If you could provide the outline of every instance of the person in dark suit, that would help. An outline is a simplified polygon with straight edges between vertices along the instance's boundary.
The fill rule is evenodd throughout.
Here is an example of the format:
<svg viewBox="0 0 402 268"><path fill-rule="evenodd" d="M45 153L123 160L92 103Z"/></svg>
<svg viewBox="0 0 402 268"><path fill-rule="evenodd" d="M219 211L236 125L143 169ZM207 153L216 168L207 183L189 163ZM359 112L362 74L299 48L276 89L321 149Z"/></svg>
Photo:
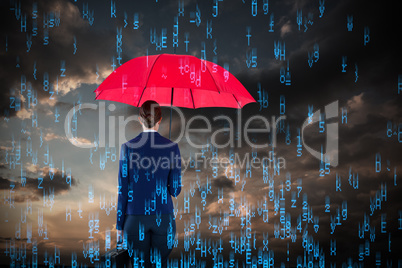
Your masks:
<svg viewBox="0 0 402 268"><path fill-rule="evenodd" d="M151 264L161 264L161 267L167 267L167 259L173 248L176 226L172 200L171 196L176 197L181 193L181 157L178 144L160 135L158 129L162 119L160 105L154 101L146 101L141 106L138 118L144 130L136 137L121 145L118 180L118 200L116 229L118 238L127 239L128 249L133 251L132 260L134 267L151 267Z"/></svg>

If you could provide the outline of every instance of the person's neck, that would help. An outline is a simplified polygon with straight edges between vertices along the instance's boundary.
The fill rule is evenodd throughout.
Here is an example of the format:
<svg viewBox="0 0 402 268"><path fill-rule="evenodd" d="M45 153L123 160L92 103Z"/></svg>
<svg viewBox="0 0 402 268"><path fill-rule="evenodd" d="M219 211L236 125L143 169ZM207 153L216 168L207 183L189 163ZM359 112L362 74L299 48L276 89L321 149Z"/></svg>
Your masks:
<svg viewBox="0 0 402 268"><path fill-rule="evenodd" d="M143 131L156 131L157 133L157 129L153 128L143 128Z"/></svg>

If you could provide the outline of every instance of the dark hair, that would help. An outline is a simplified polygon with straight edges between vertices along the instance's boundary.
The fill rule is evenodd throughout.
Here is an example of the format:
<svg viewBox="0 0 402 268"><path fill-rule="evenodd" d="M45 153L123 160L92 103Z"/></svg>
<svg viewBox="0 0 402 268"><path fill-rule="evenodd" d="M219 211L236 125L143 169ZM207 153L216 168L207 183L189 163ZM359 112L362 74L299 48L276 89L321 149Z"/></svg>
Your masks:
<svg viewBox="0 0 402 268"><path fill-rule="evenodd" d="M141 105L139 113L140 119L144 125L148 128L152 128L161 118L162 117L160 105L155 101L151 100L147 100Z"/></svg>

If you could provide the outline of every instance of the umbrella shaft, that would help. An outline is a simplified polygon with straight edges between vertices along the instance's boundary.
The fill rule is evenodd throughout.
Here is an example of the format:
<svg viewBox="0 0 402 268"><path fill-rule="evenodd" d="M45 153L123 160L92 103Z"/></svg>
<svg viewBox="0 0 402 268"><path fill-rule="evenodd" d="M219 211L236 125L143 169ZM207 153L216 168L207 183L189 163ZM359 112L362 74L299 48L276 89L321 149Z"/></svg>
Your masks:
<svg viewBox="0 0 402 268"><path fill-rule="evenodd" d="M169 132L169 139L171 139L171 128L172 114L172 105L171 108L170 113L170 117Z"/></svg>
<svg viewBox="0 0 402 268"><path fill-rule="evenodd" d="M173 97L173 92L174 88L172 86L171 100L171 104L170 117L169 132L169 139L171 139L171 129L172 113Z"/></svg>

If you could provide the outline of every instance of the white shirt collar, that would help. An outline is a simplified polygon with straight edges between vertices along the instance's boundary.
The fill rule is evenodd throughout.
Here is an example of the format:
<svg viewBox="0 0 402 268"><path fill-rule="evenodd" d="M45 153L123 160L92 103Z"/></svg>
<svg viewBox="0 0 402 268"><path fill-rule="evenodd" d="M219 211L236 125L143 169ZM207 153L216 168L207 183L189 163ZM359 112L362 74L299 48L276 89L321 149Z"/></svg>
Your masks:
<svg viewBox="0 0 402 268"><path fill-rule="evenodd" d="M143 132L156 132L156 130L152 129L145 129L147 130L143 130Z"/></svg>

